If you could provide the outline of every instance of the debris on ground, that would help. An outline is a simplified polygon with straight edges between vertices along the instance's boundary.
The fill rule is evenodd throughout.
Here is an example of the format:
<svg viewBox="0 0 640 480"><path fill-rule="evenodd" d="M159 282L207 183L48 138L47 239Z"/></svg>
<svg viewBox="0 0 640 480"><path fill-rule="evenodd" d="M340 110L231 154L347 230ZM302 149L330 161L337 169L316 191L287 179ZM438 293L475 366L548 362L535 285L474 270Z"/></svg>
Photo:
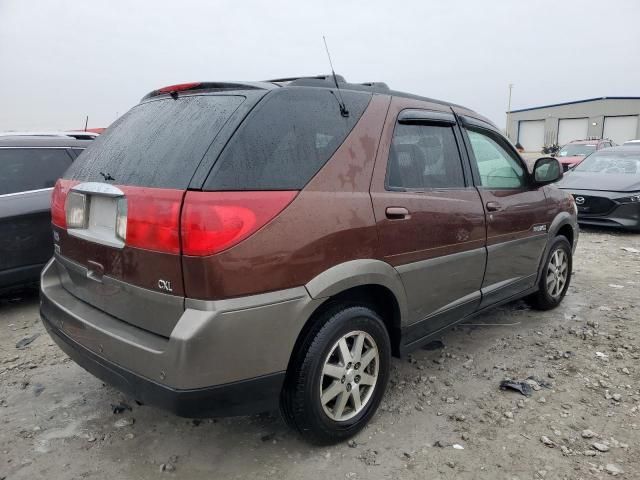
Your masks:
<svg viewBox="0 0 640 480"><path fill-rule="evenodd" d="M610 448L607 444L598 442L594 442L592 445L592 446L594 449L604 453L604 452L608 452Z"/></svg>
<svg viewBox="0 0 640 480"><path fill-rule="evenodd" d="M14 346L18 349L23 349L27 346L31 344L34 340L38 338L40 336L39 332L34 334L28 337L25 337L18 341Z"/></svg>
<svg viewBox="0 0 640 480"><path fill-rule="evenodd" d="M37 397L45 390L45 386L43 384L37 383L34 385L33 392L35 397Z"/></svg>
<svg viewBox="0 0 640 480"><path fill-rule="evenodd" d="M114 423L115 428L122 428L134 425L135 421L135 419L131 418L121 418Z"/></svg>
<svg viewBox="0 0 640 480"><path fill-rule="evenodd" d="M528 397L532 395L533 390L530 384L525 381L504 380L500 382L500 389L504 391L505 390L512 390L517 391L524 395Z"/></svg>
<svg viewBox="0 0 640 480"><path fill-rule="evenodd" d="M126 403L122 401L121 401L117 404L111 404L111 406L113 414L120 414L124 412L125 411L132 411L132 407Z"/></svg>
<svg viewBox="0 0 640 480"><path fill-rule="evenodd" d="M357 457L366 465L371 466L380 465L380 462L378 458L378 451L371 449L367 449Z"/></svg>

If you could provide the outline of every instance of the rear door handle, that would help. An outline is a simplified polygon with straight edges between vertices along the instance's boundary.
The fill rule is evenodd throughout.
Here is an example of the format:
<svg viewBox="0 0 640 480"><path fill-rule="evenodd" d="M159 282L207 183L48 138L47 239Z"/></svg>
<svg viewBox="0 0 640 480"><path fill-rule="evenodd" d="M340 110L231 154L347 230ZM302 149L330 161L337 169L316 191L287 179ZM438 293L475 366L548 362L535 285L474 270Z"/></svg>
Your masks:
<svg viewBox="0 0 640 480"><path fill-rule="evenodd" d="M386 217L391 220L395 220L406 219L410 218L409 212L407 208L401 207L386 207Z"/></svg>
<svg viewBox="0 0 640 480"><path fill-rule="evenodd" d="M487 202L486 205L487 211L493 212L501 210L502 208L501 204L497 202L491 201L489 202Z"/></svg>

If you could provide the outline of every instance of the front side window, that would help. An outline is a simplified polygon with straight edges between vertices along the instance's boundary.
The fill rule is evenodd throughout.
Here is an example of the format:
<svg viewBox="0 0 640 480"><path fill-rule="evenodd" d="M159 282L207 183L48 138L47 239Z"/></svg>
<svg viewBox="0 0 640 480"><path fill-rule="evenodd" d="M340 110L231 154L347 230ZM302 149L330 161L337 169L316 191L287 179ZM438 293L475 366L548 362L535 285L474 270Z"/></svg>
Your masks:
<svg viewBox="0 0 640 480"><path fill-rule="evenodd" d="M387 180L387 187L391 189L406 189L419 190L443 188L460 188L465 186L464 178L461 161L452 126L405 124L398 124L395 129L392 143L389 154Z"/></svg>
<svg viewBox="0 0 640 480"><path fill-rule="evenodd" d="M524 169L520 162L511 155L511 153L490 135L482 132L471 130L467 131L477 166L482 186L489 189L496 188L504 188L515 189L524 187L526 184L526 174Z"/></svg>
<svg viewBox="0 0 640 480"><path fill-rule="evenodd" d="M25 148L0 149L0 195L49 188L53 187L57 179L61 177L72 161L65 149Z"/></svg>

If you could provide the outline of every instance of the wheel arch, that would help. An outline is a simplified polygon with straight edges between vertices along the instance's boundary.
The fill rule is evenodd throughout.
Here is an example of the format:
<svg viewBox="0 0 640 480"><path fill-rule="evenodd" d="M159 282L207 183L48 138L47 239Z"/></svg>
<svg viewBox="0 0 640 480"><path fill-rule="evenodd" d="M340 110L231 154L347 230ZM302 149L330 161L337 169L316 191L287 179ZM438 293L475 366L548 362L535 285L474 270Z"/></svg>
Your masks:
<svg viewBox="0 0 640 480"><path fill-rule="evenodd" d="M400 336L402 320L407 318L407 302L404 287L397 271L388 263L378 260L361 259L347 262L337 265L321 273L305 285L307 290L312 298L321 302L313 311L303 326L296 340L291 357L295 356L308 332L315 326L316 322L324 312L338 304L360 304L370 307L380 315L390 336L393 356L399 356Z"/></svg>
<svg viewBox="0 0 640 480"><path fill-rule="evenodd" d="M548 229L548 236L547 243L540 261L536 283L540 280L545 262L547 258L551 244L556 237L560 235L564 236L568 239L573 251L577 243L579 232L576 216L564 211L557 215L551 223Z"/></svg>

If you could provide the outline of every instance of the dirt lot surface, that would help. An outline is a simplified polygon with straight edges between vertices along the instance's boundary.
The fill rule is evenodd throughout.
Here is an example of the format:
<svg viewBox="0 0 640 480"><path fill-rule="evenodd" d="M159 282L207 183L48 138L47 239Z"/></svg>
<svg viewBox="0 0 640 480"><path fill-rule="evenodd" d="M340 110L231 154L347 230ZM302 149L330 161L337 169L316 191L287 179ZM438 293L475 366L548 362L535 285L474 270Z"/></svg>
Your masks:
<svg viewBox="0 0 640 480"><path fill-rule="evenodd" d="M252 417L196 421L180 418L136 403L91 376L66 358L47 336L38 318L38 299L33 293L0 301L0 479L113 479L117 478L262 479L551 479L640 478L640 239L640 235L591 230L582 232L576 256L573 283L563 304L554 311L542 313L528 310L522 301L508 305L456 328L442 337L442 346L435 343L406 359L393 361L392 379L380 411L364 431L348 443L324 448L310 447L288 430L276 412ZM503 379L523 380L535 376L531 397L498 389ZM38 334L31 344L16 349L18 341Z"/></svg>

